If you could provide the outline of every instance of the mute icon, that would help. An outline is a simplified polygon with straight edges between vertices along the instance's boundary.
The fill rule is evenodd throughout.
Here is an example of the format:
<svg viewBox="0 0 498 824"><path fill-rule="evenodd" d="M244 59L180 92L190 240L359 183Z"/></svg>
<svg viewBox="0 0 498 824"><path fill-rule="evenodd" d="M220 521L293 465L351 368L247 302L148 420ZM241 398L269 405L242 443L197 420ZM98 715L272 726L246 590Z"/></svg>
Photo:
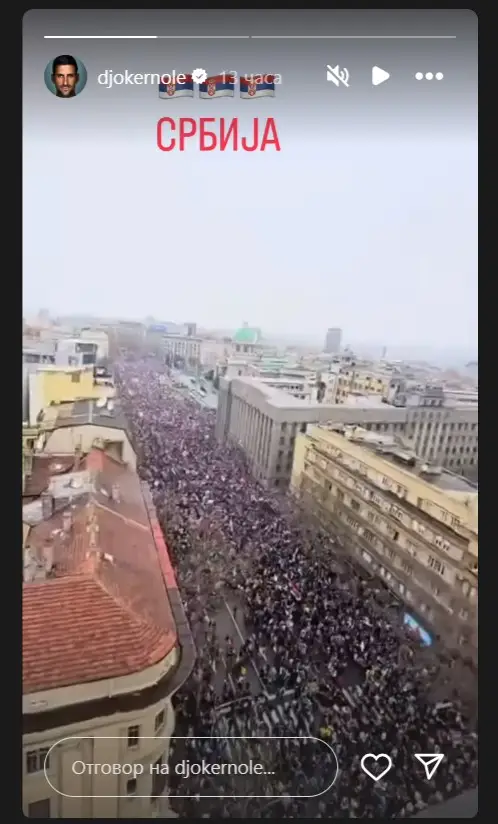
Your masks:
<svg viewBox="0 0 498 824"><path fill-rule="evenodd" d="M432 754L415 754L415 758L421 763L424 768L427 780L431 780L444 758L444 755L439 753Z"/></svg>

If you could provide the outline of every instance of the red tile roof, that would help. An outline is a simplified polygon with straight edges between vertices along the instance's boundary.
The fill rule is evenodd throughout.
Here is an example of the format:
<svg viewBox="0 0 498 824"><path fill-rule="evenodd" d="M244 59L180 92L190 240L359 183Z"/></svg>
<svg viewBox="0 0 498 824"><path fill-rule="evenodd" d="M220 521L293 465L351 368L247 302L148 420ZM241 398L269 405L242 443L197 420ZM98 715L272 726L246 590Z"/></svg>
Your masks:
<svg viewBox="0 0 498 824"><path fill-rule="evenodd" d="M176 629L166 589L177 587L162 540L158 546L154 537L157 521L152 527L138 476L125 466L99 450L93 450L85 460L85 466L94 476L94 492L66 509L72 513L72 525L69 533L63 532L63 513L59 513L32 528L27 543L40 556L47 545L52 547L56 575L48 580L25 583L23 587L23 692L30 693L58 687L127 675L147 668L162 660L176 643ZM119 488L119 501L112 498L113 485ZM169 564L168 576L163 571Z"/></svg>

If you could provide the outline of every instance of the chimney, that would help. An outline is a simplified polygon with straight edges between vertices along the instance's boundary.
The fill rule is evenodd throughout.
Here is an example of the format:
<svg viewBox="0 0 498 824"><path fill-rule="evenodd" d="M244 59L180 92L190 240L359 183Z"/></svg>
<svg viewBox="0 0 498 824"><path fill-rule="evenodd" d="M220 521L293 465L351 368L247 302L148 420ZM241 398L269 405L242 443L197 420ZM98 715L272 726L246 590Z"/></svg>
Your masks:
<svg viewBox="0 0 498 824"><path fill-rule="evenodd" d="M93 549L98 546L98 539L99 527L97 518L95 510L95 506L92 501L88 506L88 512L87 531L89 535L89 546Z"/></svg>
<svg viewBox="0 0 498 824"><path fill-rule="evenodd" d="M50 573L54 565L54 549L52 544L48 543L44 546L42 553L44 569L46 573Z"/></svg>
<svg viewBox="0 0 498 824"><path fill-rule="evenodd" d="M96 548L98 545L98 537L99 527L96 521L94 521L89 524L87 528L89 535L89 546L92 548Z"/></svg>
<svg viewBox="0 0 498 824"><path fill-rule="evenodd" d="M72 514L70 510L64 510L62 517L62 521L63 529L64 533L69 533L71 530L73 521Z"/></svg>
<svg viewBox="0 0 498 824"><path fill-rule="evenodd" d="M44 491L41 496L41 500L42 512L43 519L48 519L53 515L54 507L54 500L52 494L48 491Z"/></svg>
<svg viewBox="0 0 498 824"><path fill-rule="evenodd" d="M120 489L118 484L113 484L111 488L111 499L116 503L120 503L121 498L120 497Z"/></svg>

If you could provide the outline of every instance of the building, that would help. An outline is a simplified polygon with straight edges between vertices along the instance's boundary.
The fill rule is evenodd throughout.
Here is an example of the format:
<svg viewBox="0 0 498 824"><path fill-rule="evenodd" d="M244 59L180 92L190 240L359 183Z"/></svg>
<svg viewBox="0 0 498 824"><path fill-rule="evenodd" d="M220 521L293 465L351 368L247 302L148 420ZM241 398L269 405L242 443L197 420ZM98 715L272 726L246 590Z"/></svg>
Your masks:
<svg viewBox="0 0 498 824"><path fill-rule="evenodd" d="M354 363L342 365L339 370L337 377L336 403L344 403L349 396L357 394L362 395L377 395L382 398L387 396L392 377L392 373L377 369L358 366Z"/></svg>
<svg viewBox="0 0 498 824"><path fill-rule="evenodd" d="M104 405L99 401L80 401L54 405L44 410L40 422L40 430L43 437L43 452L48 455L64 455L86 454L96 443L118 460L122 461L135 470L136 464L136 457L131 443L119 399L113 399Z"/></svg>
<svg viewBox="0 0 498 824"><path fill-rule="evenodd" d="M341 328L330 328L327 330L324 347L324 352L334 354L339 353L341 348L342 332Z"/></svg>
<svg viewBox="0 0 498 824"><path fill-rule="evenodd" d="M233 354L235 357L240 356L247 358L247 356L256 356L260 355L262 351L261 340L261 333L259 329L249 327L247 323L244 323L243 326L236 331L233 338Z"/></svg>
<svg viewBox="0 0 498 824"><path fill-rule="evenodd" d="M200 365L200 361L202 338L195 336L171 334L167 334L163 336L163 351L166 358L171 364L180 368L198 368Z"/></svg>
<svg viewBox="0 0 498 824"><path fill-rule="evenodd" d="M27 480L32 474L33 457L36 449L42 447L42 443L40 440L40 431L39 427L30 427L23 424L22 433L22 494L24 495Z"/></svg>
<svg viewBox="0 0 498 824"><path fill-rule="evenodd" d="M134 818L167 817L166 776L159 771L168 759L169 740L175 725L171 696L190 674L194 660L194 648L168 554L147 486L141 483L132 466L103 449L92 447L87 455L68 462L68 455L37 455L34 460L32 481L42 493L23 507L24 569L23 598L23 812L28 817L63 818ZM90 772L85 766L93 764L118 765L119 770ZM120 772L121 765L131 765L132 773Z"/></svg>
<svg viewBox="0 0 498 824"><path fill-rule="evenodd" d="M105 382L97 378L93 366L79 367L59 367L54 365L33 366L23 366L23 412L26 422L33 426L37 423L39 415L48 407L64 402L72 402L92 399L104 402L115 394L112 378L108 377Z"/></svg>
<svg viewBox="0 0 498 824"><path fill-rule="evenodd" d="M349 394L340 405L329 401L335 388L332 375L322 403L311 393L303 399L299 387L297 392L284 392L275 382L241 376L231 379L220 378L216 431L219 441L227 439L238 444L245 450L256 477L269 486L285 487L290 480L295 436L302 426L311 423L336 423L359 424L374 432L404 436L410 446L425 462L445 467L457 473L474 477L477 472L478 458L478 409L475 404L455 403L445 398L443 393L430 388L385 402L379 393L365 395Z"/></svg>
<svg viewBox="0 0 498 824"><path fill-rule="evenodd" d="M200 362L202 367L207 370L214 370L218 371L226 366L231 353L231 340L220 340L208 338L203 338L201 342L200 351Z"/></svg>
<svg viewBox="0 0 498 824"><path fill-rule="evenodd" d="M405 417L405 410L386 406L377 401L369 405L367 399L362 406L349 407L296 398L264 381L252 378L238 377L231 380L220 378L216 426L216 437L221 442L228 440L241 446L246 454L254 475L267 487L287 487L290 481L295 441L298 433L306 431L307 424L332 421L365 424L382 427L385 432L403 432Z"/></svg>
<svg viewBox="0 0 498 824"><path fill-rule="evenodd" d="M146 338L146 325L138 321L120 320L120 321L103 325L104 331L108 334L109 348L112 356L116 352L122 349L129 350L142 350L145 344Z"/></svg>
<svg viewBox="0 0 498 824"><path fill-rule="evenodd" d="M406 421L405 434L416 453L425 461L442 466L460 474L473 476L477 473L478 463L478 405L473 401L455 399L447 395L443 386L411 382L399 377L393 377L386 398L389 404L406 410Z"/></svg>
<svg viewBox="0 0 498 824"><path fill-rule="evenodd" d="M475 487L460 476L425 464L397 438L382 436L358 427L344 427L339 431L324 427L311 427L306 433L297 437L291 485L292 491L321 521L353 539L349 544L354 558L374 574L381 577L406 605L405 621L412 626L426 626L432 634L441 638L447 646L461 650L477 659L478 494Z"/></svg>

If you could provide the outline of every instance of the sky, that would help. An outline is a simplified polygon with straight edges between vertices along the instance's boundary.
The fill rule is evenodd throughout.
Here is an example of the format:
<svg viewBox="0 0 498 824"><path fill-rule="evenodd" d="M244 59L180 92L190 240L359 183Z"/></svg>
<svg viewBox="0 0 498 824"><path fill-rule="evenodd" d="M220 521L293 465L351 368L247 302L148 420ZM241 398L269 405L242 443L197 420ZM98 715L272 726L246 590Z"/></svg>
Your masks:
<svg viewBox="0 0 498 824"><path fill-rule="evenodd" d="M323 79L331 44L290 42L208 41L201 44L169 41L166 56L154 44L47 41L42 36L49 31L106 31L107 17L90 22L82 16L60 20L58 12L37 12L25 16L24 51L24 304L27 315L47 306L55 314L83 314L195 321L203 327L231 329L245 320L270 334L322 340L328 326L341 326L346 340L477 351L477 166L475 88L467 70L458 63L453 41L439 41L437 62L426 41L383 42L381 47L340 41L333 56L352 66L350 89L337 88ZM212 74L235 67L240 71L278 71L284 80L272 100L158 100L157 88L98 86L96 76L106 68L137 71L180 71L202 65ZM155 142L158 117L200 116L239 117L242 134L256 117L276 119L281 152L199 152L195 145L184 152L160 152ZM58 100L43 85L44 65L60 52L76 53L88 69L87 86L75 100ZM388 83L374 90L365 78L374 62L392 72ZM442 83L413 80L414 70L428 65L446 72ZM141 31L164 25L161 18L140 27ZM465 30L465 19L449 30ZM132 31L138 23L128 18Z"/></svg>

